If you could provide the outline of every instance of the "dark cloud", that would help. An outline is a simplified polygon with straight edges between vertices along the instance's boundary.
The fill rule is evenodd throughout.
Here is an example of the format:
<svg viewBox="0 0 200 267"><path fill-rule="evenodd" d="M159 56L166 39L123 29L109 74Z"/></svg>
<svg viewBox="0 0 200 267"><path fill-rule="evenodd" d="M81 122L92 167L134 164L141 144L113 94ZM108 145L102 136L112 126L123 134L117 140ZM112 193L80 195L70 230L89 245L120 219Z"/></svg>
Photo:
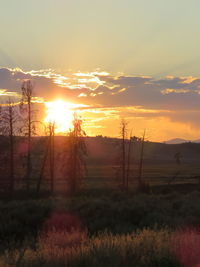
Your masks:
<svg viewBox="0 0 200 267"><path fill-rule="evenodd" d="M103 91L105 94L95 96L96 103L107 105L120 106L118 105L127 106L133 106L137 105L146 107L152 109L150 108L177 110L192 109L199 109L200 97L200 79L193 80L188 78L169 78L157 80L147 77L125 77L127 76L113 77L110 76L102 78L105 82L104 86L98 87L96 91ZM118 86L114 88L115 93L109 88L112 86ZM127 90L122 91L123 88Z"/></svg>
<svg viewBox="0 0 200 267"><path fill-rule="evenodd" d="M16 92L20 94L21 92L21 86L23 82L23 81L31 79L34 85L34 96L38 97L42 97L44 100L48 101L56 97L65 97L69 99L69 100L73 100L82 92L89 91L85 88L81 89L81 88L74 90L71 89L66 86L64 87L56 83L55 84L55 79L60 77L57 77L53 75L54 74L49 73L50 77L45 74L39 73L37 74L29 72L23 72L22 70L18 69L14 69L0 68L0 89L5 89L9 92Z"/></svg>
<svg viewBox="0 0 200 267"><path fill-rule="evenodd" d="M156 117L161 116L168 117L172 120L190 123L194 125L199 125L200 103L200 79L191 77L169 77L157 80L151 77L147 77L143 76L139 77L121 75L117 76L95 72L79 74L68 73L65 77L50 70L31 71L27 72L17 69L0 68L0 89L4 89L9 92L20 93L21 89L21 85L24 80L31 79L35 86L34 91L36 97L42 97L45 101L49 101L57 97L65 98L69 101L73 101L96 106L113 108L114 107L131 107L138 106L150 110L155 110L159 112L141 113L128 110L121 111L121 115L141 117Z"/></svg>

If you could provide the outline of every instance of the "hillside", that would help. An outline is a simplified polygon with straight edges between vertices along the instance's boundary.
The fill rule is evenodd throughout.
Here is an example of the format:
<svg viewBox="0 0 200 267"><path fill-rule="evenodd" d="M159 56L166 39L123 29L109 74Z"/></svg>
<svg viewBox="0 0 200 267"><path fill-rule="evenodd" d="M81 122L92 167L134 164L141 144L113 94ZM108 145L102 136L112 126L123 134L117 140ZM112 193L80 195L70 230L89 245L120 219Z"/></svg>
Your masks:
<svg viewBox="0 0 200 267"><path fill-rule="evenodd" d="M193 162L195 163L199 162L200 158L200 144L198 143L169 144L152 142L146 141L144 147L144 160L149 163L174 162L175 160L175 154L179 152L181 161L185 163L189 163ZM87 157L87 162L90 164L101 164L105 165L110 164L116 164L120 156L120 148L121 140L117 138L99 137L84 137L87 147L88 154ZM45 137L34 137L32 143L33 150L35 156L40 158L42 155L46 146L46 142ZM66 151L67 147L67 137L63 136L55 136L55 144L57 153L60 155ZM141 141L136 141L132 143L131 160L136 162L140 159L141 145ZM24 137L16 137L16 154L22 156L26 153L26 141ZM8 137L0 136L0 145L1 149L0 154L4 156L9 144ZM127 141L127 147L128 145L128 139Z"/></svg>
<svg viewBox="0 0 200 267"><path fill-rule="evenodd" d="M169 144L150 142L146 141L144 148L144 157L145 161L150 163L169 162L174 162L175 158L174 157L176 153L180 153L180 157L182 161L186 163L193 162L198 162L200 158L200 144L196 143ZM102 163L106 164L115 163L118 155L120 155L120 145L121 139L110 138L90 137L85 139L87 144L89 160L91 162ZM141 146L141 142L140 141L132 143L132 159L137 162L140 156ZM128 140L127 145L128 147Z"/></svg>

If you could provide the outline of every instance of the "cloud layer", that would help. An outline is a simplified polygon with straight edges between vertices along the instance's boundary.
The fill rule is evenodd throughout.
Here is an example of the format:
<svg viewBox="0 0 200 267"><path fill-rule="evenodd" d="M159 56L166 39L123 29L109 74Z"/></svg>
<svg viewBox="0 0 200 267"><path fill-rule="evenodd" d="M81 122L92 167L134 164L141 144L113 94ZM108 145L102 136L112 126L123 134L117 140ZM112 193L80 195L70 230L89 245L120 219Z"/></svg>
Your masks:
<svg viewBox="0 0 200 267"><path fill-rule="evenodd" d="M24 80L31 79L34 85L34 96L43 101L50 101L56 98L63 98L72 102L90 105L90 110L84 111L87 112L86 117L94 121L87 124L89 128L105 128L109 119L116 120L122 116L134 121L142 120L146 119L148 122L154 120L154 124L162 118L174 125L178 123L183 126L180 128L188 133L178 134L183 137L187 134L194 138L198 137L200 126L199 120L200 114L200 79L193 77L166 77L162 79L154 79L153 77L139 76L112 75L106 72L97 71L89 73L72 73L58 74L51 70L43 70L26 72L20 69L0 68L0 92L1 102L5 102L8 96L20 97L21 85ZM107 117L107 123L105 120L105 114L109 114Z"/></svg>

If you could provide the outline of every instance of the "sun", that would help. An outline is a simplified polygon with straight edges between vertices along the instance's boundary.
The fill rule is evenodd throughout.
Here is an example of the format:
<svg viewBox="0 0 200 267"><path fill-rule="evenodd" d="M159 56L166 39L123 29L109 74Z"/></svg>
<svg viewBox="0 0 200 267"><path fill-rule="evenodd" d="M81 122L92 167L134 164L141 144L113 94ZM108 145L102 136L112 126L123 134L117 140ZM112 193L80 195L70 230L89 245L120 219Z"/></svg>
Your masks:
<svg viewBox="0 0 200 267"><path fill-rule="evenodd" d="M63 100L54 100L56 101L49 102L45 102L46 112L45 123L55 122L55 132L58 133L64 133L68 131L71 127L72 129L73 115L75 111L75 109L79 106L76 104L70 103Z"/></svg>

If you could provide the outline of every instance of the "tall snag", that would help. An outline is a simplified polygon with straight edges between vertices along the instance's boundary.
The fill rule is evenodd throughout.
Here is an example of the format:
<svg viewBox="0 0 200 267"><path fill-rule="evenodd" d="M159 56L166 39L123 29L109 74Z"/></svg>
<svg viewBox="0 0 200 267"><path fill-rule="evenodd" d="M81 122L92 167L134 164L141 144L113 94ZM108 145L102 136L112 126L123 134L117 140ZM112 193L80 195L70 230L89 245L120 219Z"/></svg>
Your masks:
<svg viewBox="0 0 200 267"><path fill-rule="evenodd" d="M37 182L36 192L38 193L40 192L41 184L45 174L45 167L47 166L50 172L50 185L51 193L55 192L54 191L54 186L55 180L54 182L55 174L55 131L55 122L49 122L48 127L47 126L48 134L46 131L46 141L44 145L44 155L42 161L42 163L39 175Z"/></svg>
<svg viewBox="0 0 200 267"><path fill-rule="evenodd" d="M143 136L141 142L141 151L140 156L139 167L138 182L138 187L140 191L142 189L144 185L142 179L143 166L144 154L144 148L145 138L146 130L144 130Z"/></svg>
<svg viewBox="0 0 200 267"><path fill-rule="evenodd" d="M26 174L26 184L27 192L30 188L30 180L32 168L31 159L31 138L35 129L33 118L34 112L32 109L33 91L33 85L31 81L29 80L28 80L24 82L23 83L21 88L22 92L22 98L21 107L23 110L27 115L25 119L25 134L27 137L27 143L28 141L27 148L27 155Z"/></svg>
<svg viewBox="0 0 200 267"><path fill-rule="evenodd" d="M54 176L55 170L55 122L50 122L49 125L49 156L50 175L51 191L52 194L54 191L54 178L55 174Z"/></svg>
<svg viewBox="0 0 200 267"><path fill-rule="evenodd" d="M128 122L124 119L121 120L120 129L121 142L120 155L121 153L120 162L120 171L122 179L122 189L125 189L126 187L126 181L127 177L126 172L127 170L126 165L127 167L126 154L126 145L127 127Z"/></svg>
<svg viewBox="0 0 200 267"><path fill-rule="evenodd" d="M12 99L9 99L6 104L2 107L1 112L2 127L1 131L3 135L9 136L9 191L12 192L14 191L15 185L15 168L14 149L14 144L15 140L14 139L16 132L16 123L18 119L17 113L16 111L16 107L15 103L10 100Z"/></svg>
<svg viewBox="0 0 200 267"><path fill-rule="evenodd" d="M127 163L126 178L126 188L128 191L129 186L129 182L130 170L130 164L132 148L132 132L131 130L130 137L128 146L128 150Z"/></svg>
<svg viewBox="0 0 200 267"><path fill-rule="evenodd" d="M74 115L73 126L73 130L69 132L68 142L69 140L68 147L68 153L67 168L68 184L70 193L73 194L77 192L80 187L81 179L83 176L86 169L85 158L86 154L87 156L87 151L85 141L83 137L87 135L85 133L82 129L82 122L80 118L79 119L76 113Z"/></svg>

